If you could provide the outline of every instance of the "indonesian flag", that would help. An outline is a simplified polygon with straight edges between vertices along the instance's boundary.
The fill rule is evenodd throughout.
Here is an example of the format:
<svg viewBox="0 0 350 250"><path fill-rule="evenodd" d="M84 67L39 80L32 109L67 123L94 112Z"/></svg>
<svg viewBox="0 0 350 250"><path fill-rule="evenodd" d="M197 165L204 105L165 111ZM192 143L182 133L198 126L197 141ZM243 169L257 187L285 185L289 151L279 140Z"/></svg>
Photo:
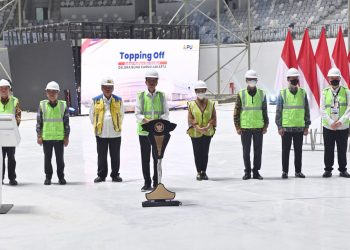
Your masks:
<svg viewBox="0 0 350 250"><path fill-rule="evenodd" d="M348 56L349 68L349 75L350 73L350 48L349 50Z"/></svg>
<svg viewBox="0 0 350 250"><path fill-rule="evenodd" d="M340 70L342 77L342 81L341 81L343 85L348 87L350 86L349 75L349 66L346 49L344 40L341 27L340 25L338 35L334 47L332 55L332 65L336 67Z"/></svg>
<svg viewBox="0 0 350 250"><path fill-rule="evenodd" d="M298 61L300 77L300 83L301 87L305 88L307 94L310 110L310 117L312 121L319 117L320 113L319 109L320 103L320 93L318 84L317 79L316 66L316 62L312 47L309 36L308 29L305 29L304 35L298 57Z"/></svg>
<svg viewBox="0 0 350 250"><path fill-rule="evenodd" d="M321 33L316 51L315 56L317 68L317 76L320 93L325 88L329 86L327 74L331 67L331 59L330 59L328 47L326 37L326 31L324 27L323 26Z"/></svg>
<svg viewBox="0 0 350 250"><path fill-rule="evenodd" d="M276 75L275 85L275 89L279 94L280 89L284 88L282 87L287 87L286 72L287 74L288 69L293 67L297 69L298 68L298 64L296 56L292 38L291 33L292 32L288 31L287 35L279 62Z"/></svg>

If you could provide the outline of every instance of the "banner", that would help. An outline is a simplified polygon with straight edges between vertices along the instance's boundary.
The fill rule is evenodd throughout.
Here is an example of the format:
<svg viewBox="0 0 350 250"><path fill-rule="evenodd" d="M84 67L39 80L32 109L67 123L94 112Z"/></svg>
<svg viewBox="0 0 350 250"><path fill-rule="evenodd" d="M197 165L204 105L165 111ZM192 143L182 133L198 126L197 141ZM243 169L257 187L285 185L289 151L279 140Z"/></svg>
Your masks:
<svg viewBox="0 0 350 250"><path fill-rule="evenodd" d="M198 80L199 54L199 40L173 40L119 39L82 39L81 54L81 114L88 114L92 98L102 93L100 85L101 80L106 77L112 77L115 82L114 94L118 95L123 99L126 112L134 110L137 92L143 91L147 89L144 76L148 69L152 68L158 71L159 75L157 90L165 92L169 105L170 109L186 107L187 100L191 99L194 95L192 87L194 83Z"/></svg>

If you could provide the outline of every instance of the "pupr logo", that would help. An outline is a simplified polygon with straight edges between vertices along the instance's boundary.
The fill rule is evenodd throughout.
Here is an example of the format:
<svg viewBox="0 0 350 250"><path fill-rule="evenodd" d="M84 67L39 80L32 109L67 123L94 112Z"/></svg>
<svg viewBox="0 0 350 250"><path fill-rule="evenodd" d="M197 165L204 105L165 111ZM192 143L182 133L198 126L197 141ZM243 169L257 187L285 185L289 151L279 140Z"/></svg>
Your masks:
<svg viewBox="0 0 350 250"><path fill-rule="evenodd" d="M193 45L187 44L189 45L183 45L183 49L186 50L192 50L193 49Z"/></svg>
<svg viewBox="0 0 350 250"><path fill-rule="evenodd" d="M155 131L158 133L160 133L164 131L164 124L161 122L157 122L154 126Z"/></svg>

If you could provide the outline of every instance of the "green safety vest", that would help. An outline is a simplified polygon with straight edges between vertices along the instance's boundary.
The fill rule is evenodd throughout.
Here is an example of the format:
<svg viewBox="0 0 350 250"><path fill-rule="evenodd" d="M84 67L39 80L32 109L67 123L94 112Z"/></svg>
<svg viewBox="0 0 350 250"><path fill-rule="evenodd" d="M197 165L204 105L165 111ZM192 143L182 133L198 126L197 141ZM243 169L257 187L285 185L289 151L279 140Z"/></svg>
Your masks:
<svg viewBox="0 0 350 250"><path fill-rule="evenodd" d="M305 98L306 94L304 89L300 88L298 90L296 94L294 95L290 92L288 88L286 88L281 90L281 94L283 99L282 124L282 127L288 128L289 127L305 127Z"/></svg>
<svg viewBox="0 0 350 250"><path fill-rule="evenodd" d="M347 108L348 103L347 98L346 88L342 86L341 85L337 96L339 101L339 118L343 116L344 115ZM323 90L323 94L325 102L325 108L326 112L330 117L331 113L331 109L333 97L332 88L330 87L328 87ZM322 121L324 126L328 126L330 125L326 119L322 119L324 120ZM344 122L344 125L349 125L349 121L347 118Z"/></svg>
<svg viewBox="0 0 350 250"><path fill-rule="evenodd" d="M204 127L207 126L212 116L214 110L215 104L212 100L208 100L205 110L204 109L203 113L195 101L192 101L188 102L188 108L191 112L196 122L200 127ZM213 136L215 133L215 128L211 127L206 133L202 134L197 131L194 127L190 127L187 132L191 138L198 138L204 136L202 135L209 136Z"/></svg>
<svg viewBox="0 0 350 250"><path fill-rule="evenodd" d="M57 104L54 108L50 105L48 100L44 100L40 102L40 108L42 112L43 120L43 127L42 136L43 140L63 140L64 138L64 125L63 121L64 113L66 109L66 102L59 99Z"/></svg>
<svg viewBox="0 0 350 250"><path fill-rule="evenodd" d="M141 112L145 117L145 118L155 120L153 119L158 119L165 113L164 110L163 104L165 96L164 93L157 91L153 99L147 95L147 91L144 91L137 94L137 98L138 98L140 104ZM138 122L137 129L138 136L139 135L144 136L148 136L148 132L143 130L142 126L143 122Z"/></svg>
<svg viewBox="0 0 350 250"><path fill-rule="evenodd" d="M0 100L0 114L11 114L15 115L16 109L17 103L18 105L18 100L17 98L13 96L9 96L9 101L4 105Z"/></svg>
<svg viewBox="0 0 350 250"><path fill-rule="evenodd" d="M240 100L241 98L242 107L240 115L240 127L244 129L263 128L264 126L264 122L262 109L262 105L265 97L265 93L261 90L259 89L258 88L256 93L253 97L249 95L248 90L244 89L239 92Z"/></svg>

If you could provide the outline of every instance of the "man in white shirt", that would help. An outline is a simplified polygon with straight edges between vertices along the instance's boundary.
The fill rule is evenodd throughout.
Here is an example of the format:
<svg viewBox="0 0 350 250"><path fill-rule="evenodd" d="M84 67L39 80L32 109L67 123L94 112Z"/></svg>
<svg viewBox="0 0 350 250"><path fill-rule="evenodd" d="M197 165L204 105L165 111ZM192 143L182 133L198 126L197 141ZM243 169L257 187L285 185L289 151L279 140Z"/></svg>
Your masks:
<svg viewBox="0 0 350 250"><path fill-rule="evenodd" d="M142 192L152 190L151 184L152 182L150 175L150 156L152 147L147 137L149 133L143 130L141 125L150 122L151 120L160 119L169 120L169 111L165 95L164 93L156 90L157 85L159 76L157 71L153 70L148 70L145 75L145 82L148 89L137 94L135 111L136 119L138 124L137 128L137 132L139 136L140 148L141 150L142 168L144 180L144 185L141 189ZM153 153L152 149L153 163L154 172L153 179L153 187L156 187L158 183L157 168L157 157Z"/></svg>
<svg viewBox="0 0 350 250"><path fill-rule="evenodd" d="M114 89L114 82L112 78L106 78L102 80L101 85L102 94L93 98L93 102L90 109L90 120L94 127L94 131L96 136L98 159L98 169L97 173L98 177L94 181L95 183L104 182L107 176L108 172L107 154L109 149L112 171L110 176L111 176L113 182L122 182L122 179L119 174L120 162L120 153L121 137L122 123L124 112L122 99L118 96L112 94Z"/></svg>
<svg viewBox="0 0 350 250"><path fill-rule="evenodd" d="M330 87L325 88L323 91L321 101L322 120L323 126L324 150L324 157L325 171L322 177L326 178L331 177L334 163L334 153L335 143L337 146L339 171L341 177L350 178L350 175L347 171L347 155L346 157L347 150L349 129L350 107L350 90L340 85L341 75L340 69L333 68L328 71L328 80Z"/></svg>

